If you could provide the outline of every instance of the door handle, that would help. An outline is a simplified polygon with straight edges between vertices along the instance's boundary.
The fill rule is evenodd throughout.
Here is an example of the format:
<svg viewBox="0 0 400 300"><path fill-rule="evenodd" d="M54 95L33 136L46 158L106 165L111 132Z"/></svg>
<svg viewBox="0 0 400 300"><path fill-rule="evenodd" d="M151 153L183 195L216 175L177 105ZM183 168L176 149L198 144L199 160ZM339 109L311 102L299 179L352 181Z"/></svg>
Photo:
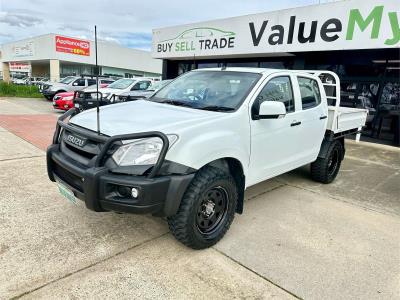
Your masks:
<svg viewBox="0 0 400 300"><path fill-rule="evenodd" d="M291 124L290 126L294 127L292 126L297 126L301 124L301 122L300 121L296 121L292 123Z"/></svg>
<svg viewBox="0 0 400 300"><path fill-rule="evenodd" d="M320 118L318 119L322 120L327 118L327 116L320 116Z"/></svg>

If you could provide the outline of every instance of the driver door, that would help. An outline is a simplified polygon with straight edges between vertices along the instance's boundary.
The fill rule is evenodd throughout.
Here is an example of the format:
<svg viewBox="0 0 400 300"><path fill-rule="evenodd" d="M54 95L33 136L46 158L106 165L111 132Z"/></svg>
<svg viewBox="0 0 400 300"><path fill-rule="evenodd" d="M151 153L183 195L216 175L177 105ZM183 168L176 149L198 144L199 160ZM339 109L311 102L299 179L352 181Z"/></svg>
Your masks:
<svg viewBox="0 0 400 300"><path fill-rule="evenodd" d="M300 149L303 135L300 121L301 107L300 101L294 92L293 87L293 82L296 82L293 75L283 73L268 79L264 85L260 87L259 91L251 106L251 117L250 121L251 135L251 152L249 170L250 168L249 185L252 185L295 168L298 167L301 160L301 153ZM284 103L286 110L286 115L278 118L262 119L254 118L257 116L260 103L264 101L279 101Z"/></svg>

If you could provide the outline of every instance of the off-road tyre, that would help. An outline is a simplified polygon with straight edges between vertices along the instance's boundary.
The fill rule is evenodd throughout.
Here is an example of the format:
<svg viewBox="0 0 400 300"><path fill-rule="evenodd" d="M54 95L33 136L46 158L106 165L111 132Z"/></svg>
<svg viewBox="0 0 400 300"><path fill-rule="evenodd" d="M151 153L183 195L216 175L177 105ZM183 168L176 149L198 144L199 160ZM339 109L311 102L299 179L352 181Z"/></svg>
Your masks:
<svg viewBox="0 0 400 300"><path fill-rule="evenodd" d="M182 199L177 213L173 216L167 218L170 230L177 240L189 247L195 249L202 249L210 247L218 242L225 234L229 228L234 218L238 197L237 187L233 178L230 174L218 168L208 166L199 170L187 189ZM213 214L210 208L211 206L214 210ZM212 203L216 204L213 207Z"/></svg>
<svg viewBox="0 0 400 300"><path fill-rule="evenodd" d="M328 184L332 182L336 177L339 171L343 157L343 147L341 143L336 140L331 143L324 158L318 157L316 161L311 164L311 176L313 180L321 183Z"/></svg>

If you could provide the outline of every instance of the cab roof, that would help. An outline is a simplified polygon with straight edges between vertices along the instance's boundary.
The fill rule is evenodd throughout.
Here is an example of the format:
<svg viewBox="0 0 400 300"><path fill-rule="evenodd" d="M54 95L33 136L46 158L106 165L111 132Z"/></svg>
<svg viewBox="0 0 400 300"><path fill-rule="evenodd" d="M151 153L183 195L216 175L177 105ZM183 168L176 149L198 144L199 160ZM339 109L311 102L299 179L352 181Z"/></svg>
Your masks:
<svg viewBox="0 0 400 300"><path fill-rule="evenodd" d="M256 73L266 75L272 74L273 73L285 71L286 72L292 72L297 74L306 73L307 73L307 70L296 70L280 69L264 68L244 67L228 67L224 68L209 68L192 70L197 72L206 71L222 71L241 72ZM307 74L310 75L312 74Z"/></svg>

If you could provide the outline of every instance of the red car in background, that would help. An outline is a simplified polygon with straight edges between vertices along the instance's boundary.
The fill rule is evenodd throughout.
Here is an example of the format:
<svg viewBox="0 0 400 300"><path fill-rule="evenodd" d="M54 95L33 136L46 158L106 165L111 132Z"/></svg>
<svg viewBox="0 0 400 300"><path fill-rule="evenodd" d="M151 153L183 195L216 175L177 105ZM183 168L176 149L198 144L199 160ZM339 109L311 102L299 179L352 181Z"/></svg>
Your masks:
<svg viewBox="0 0 400 300"><path fill-rule="evenodd" d="M64 92L56 94L53 98L53 105L54 109L65 110L65 111L71 109L69 108L73 108L74 104L73 105L74 92Z"/></svg>
<svg viewBox="0 0 400 300"><path fill-rule="evenodd" d="M57 93L53 98L53 105L54 109L62 110L66 111L74 107L73 99L74 97L74 93L76 92L60 92L62 93ZM99 88L104 88L108 86L108 84L101 84L100 83Z"/></svg>

